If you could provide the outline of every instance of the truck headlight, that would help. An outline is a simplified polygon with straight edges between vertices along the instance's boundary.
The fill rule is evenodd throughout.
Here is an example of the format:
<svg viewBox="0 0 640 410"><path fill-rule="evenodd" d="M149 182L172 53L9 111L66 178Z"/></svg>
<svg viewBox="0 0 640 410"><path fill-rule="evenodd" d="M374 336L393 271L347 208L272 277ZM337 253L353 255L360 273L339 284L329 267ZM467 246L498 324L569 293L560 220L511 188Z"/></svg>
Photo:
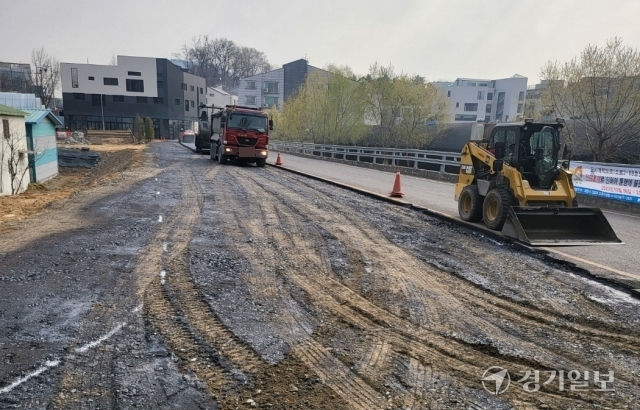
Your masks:
<svg viewBox="0 0 640 410"><path fill-rule="evenodd" d="M225 148L225 152L232 152L232 149L230 148Z"/></svg>
<svg viewBox="0 0 640 410"><path fill-rule="evenodd" d="M263 156L266 156L267 155L267 151L262 151L259 153Z"/></svg>

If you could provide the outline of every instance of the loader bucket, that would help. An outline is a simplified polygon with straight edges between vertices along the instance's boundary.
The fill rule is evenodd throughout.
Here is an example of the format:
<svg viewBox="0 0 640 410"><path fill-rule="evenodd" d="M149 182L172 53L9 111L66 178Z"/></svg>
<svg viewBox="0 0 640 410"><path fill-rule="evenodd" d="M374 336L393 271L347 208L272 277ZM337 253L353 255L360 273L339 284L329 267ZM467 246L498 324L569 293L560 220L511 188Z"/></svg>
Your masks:
<svg viewBox="0 0 640 410"><path fill-rule="evenodd" d="M502 231L504 235L518 240L533 246L563 246L613 244L622 244L602 212L599 208L565 207L511 207Z"/></svg>

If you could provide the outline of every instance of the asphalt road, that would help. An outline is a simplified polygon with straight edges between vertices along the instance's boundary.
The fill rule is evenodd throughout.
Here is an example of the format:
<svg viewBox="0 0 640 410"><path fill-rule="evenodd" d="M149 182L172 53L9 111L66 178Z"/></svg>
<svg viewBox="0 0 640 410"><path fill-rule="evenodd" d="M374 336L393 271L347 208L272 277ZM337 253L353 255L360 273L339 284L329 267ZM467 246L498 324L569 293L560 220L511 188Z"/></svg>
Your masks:
<svg viewBox="0 0 640 410"><path fill-rule="evenodd" d="M637 239L640 235L640 217L605 210L605 215L618 236L625 244L619 245L576 246L572 247L546 248L559 256L593 272L607 276L616 276L640 281L640 247ZM281 153L284 167L294 169L381 194L387 194L392 190L395 174L371 169L358 167L284 154ZM409 176L402 176L402 189L405 195L403 200L458 218L457 204L454 200L454 184ZM276 155L271 155L267 162L273 164L276 160Z"/></svg>

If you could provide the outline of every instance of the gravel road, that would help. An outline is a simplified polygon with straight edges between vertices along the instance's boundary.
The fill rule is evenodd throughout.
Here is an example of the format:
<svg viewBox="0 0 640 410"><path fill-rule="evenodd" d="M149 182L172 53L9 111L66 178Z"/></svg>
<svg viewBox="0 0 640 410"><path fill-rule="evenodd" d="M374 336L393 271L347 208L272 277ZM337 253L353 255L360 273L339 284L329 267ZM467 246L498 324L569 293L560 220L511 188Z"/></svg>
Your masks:
<svg viewBox="0 0 640 410"><path fill-rule="evenodd" d="M129 408L196 409L272 408L281 409L565 409L640 408L640 302L624 292L590 280L584 273L553 263L538 255L521 253L500 242L422 214L272 168L216 164L173 143L153 143L146 152L142 164L14 226L14 230L0 236L0 408L85 409ZM510 378L499 386L489 376L498 372L493 366L508 370ZM613 383L595 384L595 371L602 381L613 371Z"/></svg>

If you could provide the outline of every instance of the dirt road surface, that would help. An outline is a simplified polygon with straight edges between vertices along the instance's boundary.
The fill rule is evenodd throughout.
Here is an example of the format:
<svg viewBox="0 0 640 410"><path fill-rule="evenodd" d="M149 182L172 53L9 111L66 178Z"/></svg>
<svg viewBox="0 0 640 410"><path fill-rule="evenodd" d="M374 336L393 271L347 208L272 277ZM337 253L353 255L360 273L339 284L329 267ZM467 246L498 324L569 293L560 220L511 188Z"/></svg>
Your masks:
<svg viewBox="0 0 640 410"><path fill-rule="evenodd" d="M640 302L625 292L590 280L586 274L516 250L479 234L421 214L273 168L216 164L173 143L154 143L143 155L142 164L53 206L0 235L0 408L85 409L137 408L186 409L569 409L640 408Z"/></svg>

